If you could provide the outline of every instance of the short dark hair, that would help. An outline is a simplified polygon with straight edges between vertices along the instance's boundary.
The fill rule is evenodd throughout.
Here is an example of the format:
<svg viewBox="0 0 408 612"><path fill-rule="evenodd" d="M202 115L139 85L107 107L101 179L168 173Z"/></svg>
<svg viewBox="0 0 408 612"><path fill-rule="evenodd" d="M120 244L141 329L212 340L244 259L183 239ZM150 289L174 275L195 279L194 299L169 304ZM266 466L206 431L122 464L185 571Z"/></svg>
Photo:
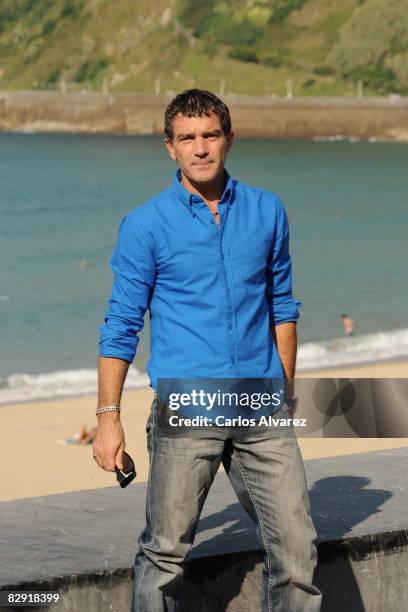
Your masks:
<svg viewBox="0 0 408 612"><path fill-rule="evenodd" d="M165 115L164 131L166 136L169 140L173 140L173 122L175 118L179 114L186 117L196 117L209 116L215 113L219 118L223 132L226 136L231 130L231 122L229 110L225 103L213 93L207 90L197 89L189 89L175 96L166 108Z"/></svg>

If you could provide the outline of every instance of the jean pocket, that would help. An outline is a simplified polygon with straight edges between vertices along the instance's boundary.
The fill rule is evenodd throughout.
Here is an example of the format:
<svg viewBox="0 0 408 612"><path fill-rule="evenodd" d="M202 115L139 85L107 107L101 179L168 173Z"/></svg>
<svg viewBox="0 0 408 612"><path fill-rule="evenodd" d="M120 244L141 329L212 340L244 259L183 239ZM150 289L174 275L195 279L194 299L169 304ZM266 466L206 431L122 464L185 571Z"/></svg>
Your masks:
<svg viewBox="0 0 408 612"><path fill-rule="evenodd" d="M155 413L157 401L155 398L152 403L149 416L146 423L145 429L147 437L147 447L148 451L150 451L152 446L152 441L154 430Z"/></svg>
<svg viewBox="0 0 408 612"><path fill-rule="evenodd" d="M253 239L249 240L240 241L239 246L238 262L243 283L247 286L257 285L265 279L271 241L268 239Z"/></svg>

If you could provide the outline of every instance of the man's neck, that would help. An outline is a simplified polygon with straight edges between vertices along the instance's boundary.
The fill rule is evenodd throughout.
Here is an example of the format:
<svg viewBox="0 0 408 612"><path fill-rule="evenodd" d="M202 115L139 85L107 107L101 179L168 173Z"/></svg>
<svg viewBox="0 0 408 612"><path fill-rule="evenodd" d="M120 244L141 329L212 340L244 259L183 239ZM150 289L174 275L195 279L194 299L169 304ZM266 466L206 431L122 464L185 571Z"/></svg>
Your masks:
<svg viewBox="0 0 408 612"><path fill-rule="evenodd" d="M192 182L181 170L181 183L187 191L198 195L209 205L217 203L221 198L225 188L225 175L224 171L210 183L199 184Z"/></svg>

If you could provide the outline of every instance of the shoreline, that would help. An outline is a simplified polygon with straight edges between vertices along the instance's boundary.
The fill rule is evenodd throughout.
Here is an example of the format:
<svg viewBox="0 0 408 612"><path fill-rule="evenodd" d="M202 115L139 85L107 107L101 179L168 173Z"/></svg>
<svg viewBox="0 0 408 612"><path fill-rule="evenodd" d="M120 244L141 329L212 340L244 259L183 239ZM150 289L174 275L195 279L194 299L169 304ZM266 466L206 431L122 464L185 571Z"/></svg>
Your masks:
<svg viewBox="0 0 408 612"><path fill-rule="evenodd" d="M351 371L354 378L404 378L408 377L408 356L360 362L357 362L335 366L326 366L318 368L309 368L296 371L296 378L334 378L349 377ZM33 404L40 403L51 403L55 401L71 400L83 398L95 397L97 391L91 391L85 393L81 392L65 395L57 395L45 398L23 399L14 401L0 402L0 411L7 406ZM138 391L138 390L149 391L153 389L148 385L141 385L141 386L124 389L124 393ZM390 375L390 371L393 367L397 370L397 375ZM378 376L379 369L382 370L383 375ZM367 374L362 374L362 372L367 372Z"/></svg>
<svg viewBox="0 0 408 612"><path fill-rule="evenodd" d="M223 97L230 109L234 130L238 137L270 138L287 140L296 139L321 139L352 138L390 142L408 142L408 97L363 98L347 97L322 98L304 97L294 98L256 97L228 94ZM171 96L135 94L115 94L90 92L76 93L64 93L56 91L0 91L0 131L24 133L133 134L145 135L162 134L164 109L170 100Z"/></svg>

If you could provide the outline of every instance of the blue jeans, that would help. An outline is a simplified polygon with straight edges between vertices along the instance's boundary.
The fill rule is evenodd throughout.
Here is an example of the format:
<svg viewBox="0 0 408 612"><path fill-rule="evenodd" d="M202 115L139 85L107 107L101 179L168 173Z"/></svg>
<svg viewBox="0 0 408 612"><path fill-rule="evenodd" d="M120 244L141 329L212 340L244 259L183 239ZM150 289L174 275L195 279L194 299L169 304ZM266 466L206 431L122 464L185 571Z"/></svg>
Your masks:
<svg viewBox="0 0 408 612"><path fill-rule="evenodd" d="M313 573L317 562L316 533L309 512L310 508L304 468L296 437L292 434L256 433L228 430L204 431L194 437L166 437L157 431L158 412L163 404L155 398L146 428L150 463L146 505L146 526L139 538L139 548L134 565L135 574L132 604L132 612L172 612L176 610L182 586L184 560L192 546L201 511L217 470L222 463L242 505L256 524L264 559L262 594L262 612L319 612L322 594L313 584Z"/></svg>

